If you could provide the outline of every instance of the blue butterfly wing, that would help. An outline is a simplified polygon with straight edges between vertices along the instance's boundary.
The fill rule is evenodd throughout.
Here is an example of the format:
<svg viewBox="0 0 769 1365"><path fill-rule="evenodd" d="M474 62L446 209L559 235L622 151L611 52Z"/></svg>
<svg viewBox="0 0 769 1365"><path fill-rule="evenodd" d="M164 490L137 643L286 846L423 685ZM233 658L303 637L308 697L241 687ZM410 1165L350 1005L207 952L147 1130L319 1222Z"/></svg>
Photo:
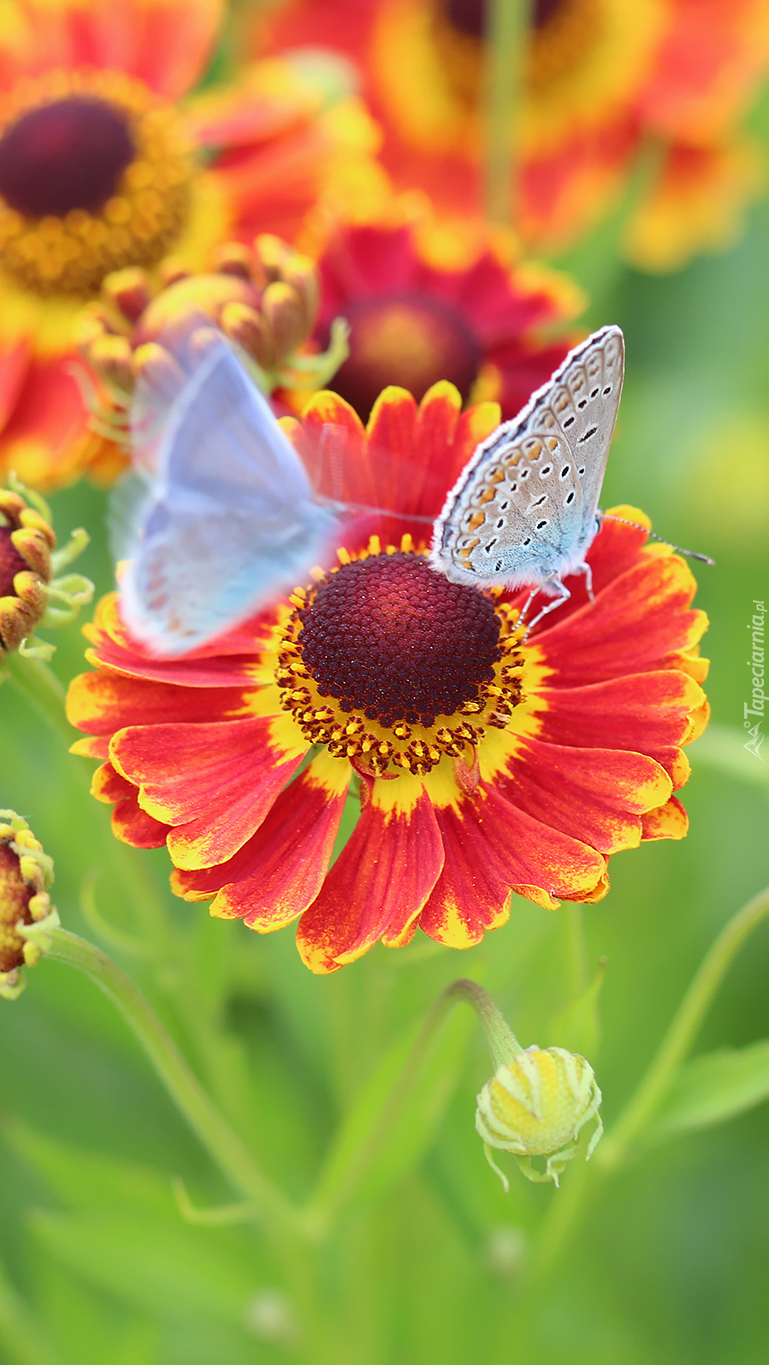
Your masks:
<svg viewBox="0 0 769 1365"><path fill-rule="evenodd" d="M156 654L175 655L197 648L253 613L284 589L302 581L322 553L334 520L332 512L316 503L304 467L268 406L224 338L213 339L170 410L159 453L159 474L155 498L137 533L131 561L123 585L124 616L130 632Z"/></svg>

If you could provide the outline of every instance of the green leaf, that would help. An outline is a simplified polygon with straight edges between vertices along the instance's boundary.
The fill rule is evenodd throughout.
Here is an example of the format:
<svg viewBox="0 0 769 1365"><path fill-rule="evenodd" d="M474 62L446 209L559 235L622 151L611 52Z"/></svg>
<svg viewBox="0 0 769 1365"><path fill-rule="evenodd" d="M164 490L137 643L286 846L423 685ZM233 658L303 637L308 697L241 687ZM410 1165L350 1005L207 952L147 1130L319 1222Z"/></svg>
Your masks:
<svg viewBox="0 0 769 1365"><path fill-rule="evenodd" d="M681 1068L657 1116L651 1136L659 1138L716 1125L752 1108L769 1098L769 1040L762 1040L740 1049L716 1051L696 1057Z"/></svg>
<svg viewBox="0 0 769 1365"><path fill-rule="evenodd" d="M116 1205L125 1205L132 1209L143 1208L173 1217L176 1209L170 1179L162 1172L114 1156L82 1149L35 1132L19 1120L11 1120L3 1125L3 1136L19 1157L35 1170L53 1194L65 1205L76 1210L99 1209Z"/></svg>
<svg viewBox="0 0 769 1365"><path fill-rule="evenodd" d="M231 1231L202 1231L179 1223L177 1227L143 1214L93 1212L79 1217L39 1211L33 1213L29 1222L35 1239L67 1268L141 1312L178 1320L207 1318L238 1325L242 1322L246 1303L260 1281L248 1241L238 1243Z"/></svg>

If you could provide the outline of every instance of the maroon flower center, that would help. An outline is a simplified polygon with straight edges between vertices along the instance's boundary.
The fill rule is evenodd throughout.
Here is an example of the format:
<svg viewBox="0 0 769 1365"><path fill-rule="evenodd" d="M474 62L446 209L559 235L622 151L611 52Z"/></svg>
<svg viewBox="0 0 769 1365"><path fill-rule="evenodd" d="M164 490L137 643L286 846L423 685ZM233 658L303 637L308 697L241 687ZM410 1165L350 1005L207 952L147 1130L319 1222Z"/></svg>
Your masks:
<svg viewBox="0 0 769 1365"><path fill-rule="evenodd" d="M366 420L379 393L389 384L403 386L419 401L434 382L444 379L451 380L466 400L476 376L481 356L479 344L459 311L428 295L404 292L353 301L342 312L351 325L350 355L336 374L332 387Z"/></svg>
<svg viewBox="0 0 769 1365"><path fill-rule="evenodd" d="M122 173L135 156L135 147L125 115L105 100L93 97L71 96L43 105L24 114L8 128L0 140L0 194L11 208L28 217L63 216L75 209L96 212L116 193Z"/></svg>
<svg viewBox="0 0 769 1365"><path fill-rule="evenodd" d="M32 892L21 878L19 858L6 844L0 844L0 972L9 972L23 963L22 941L14 928L20 919L29 924L32 920L28 907Z"/></svg>
<svg viewBox="0 0 769 1365"><path fill-rule="evenodd" d="M13 580L16 574L29 569L29 565L16 549L11 541L11 528L0 526L0 597L14 595Z"/></svg>
<svg viewBox="0 0 769 1365"><path fill-rule="evenodd" d="M487 10L486 0L445 0L445 12L452 26L464 33L479 38L484 36ZM545 26L562 4L564 0L534 0L531 19L532 27L538 31Z"/></svg>
<svg viewBox="0 0 769 1365"><path fill-rule="evenodd" d="M319 695L337 698L342 712L358 711L385 726L399 720L430 727L438 715L452 716L464 702L477 700L482 685L493 680L495 663L502 657L499 645L500 622L491 601L474 588L454 584L432 569L423 556L401 552L390 555L382 554L344 565L319 585L309 605L298 613L303 624L297 641L306 668L316 682Z"/></svg>

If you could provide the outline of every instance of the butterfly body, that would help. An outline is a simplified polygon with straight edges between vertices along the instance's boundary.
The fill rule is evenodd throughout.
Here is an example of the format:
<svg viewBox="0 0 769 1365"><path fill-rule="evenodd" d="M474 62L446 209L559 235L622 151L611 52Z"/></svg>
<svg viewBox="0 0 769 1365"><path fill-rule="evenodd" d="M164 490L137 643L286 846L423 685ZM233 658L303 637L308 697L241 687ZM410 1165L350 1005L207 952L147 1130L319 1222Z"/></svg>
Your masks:
<svg viewBox="0 0 769 1365"><path fill-rule="evenodd" d="M542 587L560 597L568 596L562 578L585 568L585 554L599 526L598 501L621 394L624 369L624 347L621 329L609 325L572 350L550 380L534 393L524 409L480 444L449 495L434 528L431 564L454 581L484 587L503 584L510 588Z"/></svg>

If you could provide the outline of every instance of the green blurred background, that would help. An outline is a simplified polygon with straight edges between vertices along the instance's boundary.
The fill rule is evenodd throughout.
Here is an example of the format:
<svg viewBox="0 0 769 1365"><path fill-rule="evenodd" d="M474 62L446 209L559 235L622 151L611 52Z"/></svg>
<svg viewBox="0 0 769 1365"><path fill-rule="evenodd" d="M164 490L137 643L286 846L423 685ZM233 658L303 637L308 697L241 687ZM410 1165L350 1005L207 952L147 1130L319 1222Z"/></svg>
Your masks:
<svg viewBox="0 0 769 1365"><path fill-rule="evenodd" d="M56 963L42 963L17 1004L0 1003L0 1300L0 1360L11 1365L226 1365L286 1359L373 1365L407 1362L469 1365L482 1355L554 1365L765 1365L769 1322L766 1275L769 1216L769 1105L724 1125L650 1147L601 1189L550 1275L535 1290L519 1277L531 1237L568 1193L578 1167L567 1170L562 1191L530 1185L513 1169L509 1196L486 1164L473 1125L475 1094L489 1075L488 1054L467 1010L454 1015L417 1128L352 1207L322 1257L316 1322L297 1321L290 1275L256 1227L194 1227L180 1218L169 1181L181 1174L196 1205L213 1205L233 1198L164 1093L122 1021L93 985ZM594 295L586 323L619 322L627 336L627 382L602 503L634 503L649 512L658 533L716 557L716 568L695 566L710 627L712 727L690 751L694 772L684 795L692 826L686 842L647 845L613 860L611 895L585 911L590 969L607 958L599 1040L591 1051L609 1124L632 1092L708 943L740 905L769 881L769 766L743 750L742 707L749 694L746 641L753 600L769 597L769 205L761 203L735 249L668 277L646 277L617 265L605 233L566 262ZM80 885L96 868L99 910L125 934L149 936L158 950L151 961L106 945L139 981L223 1107L274 1177L298 1200L306 1194L339 1117L403 1029L421 1017L439 990L457 975L473 975L492 992L524 1044L566 1043L555 1017L570 995L567 918L515 900L508 924L462 956L418 938L398 954L379 948L331 978L313 978L300 963L289 930L264 939L175 900L166 889L166 853L134 854L111 841L107 811L87 797L88 761L74 757L8 684L1 692L0 804L23 812L57 863L55 898L66 926L94 938L79 911ZM769 927L756 934L731 971L697 1043L697 1052L769 1037ZM81 565L103 591L110 587L102 494L81 485L52 499L59 538L84 523L94 537ZM54 667L64 681L82 669L83 640L74 626L58 638Z"/></svg>

